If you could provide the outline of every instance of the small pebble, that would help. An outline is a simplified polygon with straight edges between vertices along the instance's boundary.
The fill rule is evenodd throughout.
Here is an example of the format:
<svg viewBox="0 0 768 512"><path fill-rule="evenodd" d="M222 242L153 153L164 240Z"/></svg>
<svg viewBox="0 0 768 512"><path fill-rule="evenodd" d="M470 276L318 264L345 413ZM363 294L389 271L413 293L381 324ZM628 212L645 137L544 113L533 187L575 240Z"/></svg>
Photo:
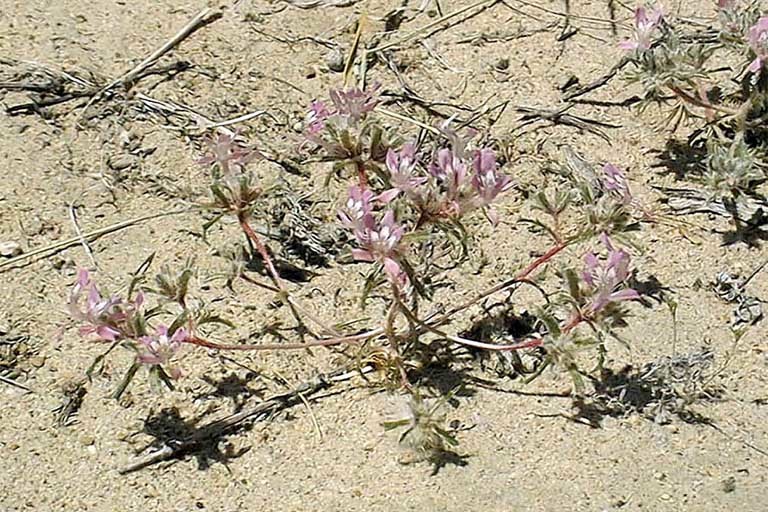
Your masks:
<svg viewBox="0 0 768 512"><path fill-rule="evenodd" d="M135 158L129 155L117 155L109 158L108 164L111 169L116 170L124 170L129 168L133 166L135 162Z"/></svg>
<svg viewBox="0 0 768 512"><path fill-rule="evenodd" d="M340 72L344 71L345 67L345 61L344 56L339 48L333 48L327 53L325 58L328 68L332 71L336 72Z"/></svg>
<svg viewBox="0 0 768 512"><path fill-rule="evenodd" d="M79 437L79 442L84 446L90 446L94 444L96 439L92 436L88 434L84 434Z"/></svg>
<svg viewBox="0 0 768 512"><path fill-rule="evenodd" d="M495 69L499 70L500 71L505 71L509 68L510 62L508 58L500 58L494 65Z"/></svg>
<svg viewBox="0 0 768 512"><path fill-rule="evenodd" d="M12 241L0 242L0 256L9 258L14 257L20 255L23 251L21 247L18 243Z"/></svg>
<svg viewBox="0 0 768 512"><path fill-rule="evenodd" d="M45 362L45 357L41 356L34 356L29 359L29 364L36 368L40 368L44 366Z"/></svg>

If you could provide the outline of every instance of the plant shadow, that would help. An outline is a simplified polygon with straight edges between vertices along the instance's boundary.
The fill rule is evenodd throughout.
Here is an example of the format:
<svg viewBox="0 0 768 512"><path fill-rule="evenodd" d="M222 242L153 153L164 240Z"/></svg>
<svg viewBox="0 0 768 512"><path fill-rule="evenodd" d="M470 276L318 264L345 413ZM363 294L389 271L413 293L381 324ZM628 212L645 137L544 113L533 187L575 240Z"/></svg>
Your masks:
<svg viewBox="0 0 768 512"><path fill-rule="evenodd" d="M430 476L437 476L440 472L443 469L450 465L458 467L466 467L468 464L469 455L461 455L451 451L445 450L430 457L429 461L433 466Z"/></svg>
<svg viewBox="0 0 768 512"><path fill-rule="evenodd" d="M695 177L701 176L705 168L705 160L707 156L707 151L704 144L697 143L691 144L691 140L668 139L664 149L658 152L658 163L654 164L653 167L662 169L660 174L665 175L673 174L676 181L681 181Z"/></svg>
<svg viewBox="0 0 768 512"><path fill-rule="evenodd" d="M768 232L761 227L768 222L768 218L763 214L762 210L756 213L760 216L756 219L751 219L747 223L741 222L737 223L733 230L725 231L714 231L722 236L722 246L729 246L739 243L743 243L751 248L759 248L763 242L768 241Z"/></svg>
<svg viewBox="0 0 768 512"><path fill-rule="evenodd" d="M712 425L712 420L690 409L690 405L698 401L713 400L721 396L721 390L708 387L704 373L713 360L711 352L703 351L680 356L662 358L637 369L629 365L617 372L604 368L599 378L592 378L594 391L590 396L577 398L574 402L576 413L568 418L594 428L600 428L605 417L617 418L637 414L659 424L671 423L674 418L689 424Z"/></svg>
<svg viewBox="0 0 768 512"><path fill-rule="evenodd" d="M672 290L668 287L662 284L655 275L649 275L642 280L637 277L635 272L628 280L628 287L637 291L642 297L641 303L648 307L649 303L647 299L651 299L661 304L667 301Z"/></svg>
<svg viewBox="0 0 768 512"><path fill-rule="evenodd" d="M200 435L204 431L198 426L205 414L189 419L183 418L176 407L162 409L159 413L145 420L142 432L154 439L138 452L143 452L150 448L159 449L168 446L173 446L191 439L200 438L200 442L195 443L195 448L186 452L196 458L199 470L207 470L215 463L220 463L226 466L229 461L236 459L250 451L250 447L235 449L233 445L226 441L226 436L218 436L214 439L206 438Z"/></svg>
<svg viewBox="0 0 768 512"><path fill-rule="evenodd" d="M264 393L264 388L255 389L250 386L253 379L256 375L250 372L243 376L238 375L234 370L222 378L216 379L206 376L202 377L203 381L210 385L213 389L209 391L200 393L195 396L194 400L210 398L225 398L231 400L233 408L233 412L238 412L242 410L249 398L254 396L263 399Z"/></svg>

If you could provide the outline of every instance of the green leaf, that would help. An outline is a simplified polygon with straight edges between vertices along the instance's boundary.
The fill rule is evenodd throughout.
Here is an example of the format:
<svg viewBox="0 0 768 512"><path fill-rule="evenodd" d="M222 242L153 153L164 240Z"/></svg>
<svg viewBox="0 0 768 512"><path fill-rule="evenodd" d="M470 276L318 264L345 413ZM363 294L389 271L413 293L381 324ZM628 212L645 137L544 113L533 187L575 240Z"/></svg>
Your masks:
<svg viewBox="0 0 768 512"><path fill-rule="evenodd" d="M112 396L115 400L119 400L122 395L125 391L135 376L141 365L138 361L134 361L125 374L121 382L116 389Z"/></svg>
<svg viewBox="0 0 768 512"><path fill-rule="evenodd" d="M440 435L442 439L452 446L458 446L459 444L458 440L450 433L439 427L434 427L436 432Z"/></svg>
<svg viewBox="0 0 768 512"><path fill-rule="evenodd" d="M131 280L129 284L128 290L126 295L130 299L132 295L134 290L140 283L144 281L146 273L149 269L156 255L156 251L153 251L139 266L136 271L131 274Z"/></svg>
<svg viewBox="0 0 768 512"><path fill-rule="evenodd" d="M97 371L96 369L98 365L99 367L98 372L99 374L102 370L101 364L108 354L124 340L118 339L114 341L106 351L96 357L92 363L86 371L86 376L89 382L93 381L92 380L93 373Z"/></svg>
<svg viewBox="0 0 768 512"><path fill-rule="evenodd" d="M386 431L390 431L407 425L410 423L410 419L402 419L400 420L390 420L382 422L382 425Z"/></svg>

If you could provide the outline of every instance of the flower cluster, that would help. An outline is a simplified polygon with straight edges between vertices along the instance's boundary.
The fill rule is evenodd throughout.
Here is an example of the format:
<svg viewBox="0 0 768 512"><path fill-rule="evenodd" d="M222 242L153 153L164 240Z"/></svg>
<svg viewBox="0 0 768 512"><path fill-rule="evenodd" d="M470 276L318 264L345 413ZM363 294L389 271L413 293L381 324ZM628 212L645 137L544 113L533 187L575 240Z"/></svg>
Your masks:
<svg viewBox="0 0 768 512"><path fill-rule="evenodd" d="M587 253L584 258L586 266L581 275L583 281L586 286L586 295L590 299L586 311L588 315L593 316L604 310L611 303L640 298L636 290L624 287L629 274L630 255L622 249L616 249L607 235L603 234L601 240L608 252L606 261L600 260L594 252Z"/></svg>
<svg viewBox="0 0 768 512"><path fill-rule="evenodd" d="M427 175L418 175L416 171L418 165L413 144L409 143L403 146L399 153L390 149L387 158L387 172L391 188L379 196L383 201L388 202L401 194L416 206L424 220L457 219L477 209L485 208L489 218L493 224L498 223L498 217L492 205L499 195L509 189L512 184L510 177L499 172L497 161L494 152L487 147L467 153L462 146L439 149L435 159L427 167Z"/></svg>
<svg viewBox="0 0 768 512"><path fill-rule="evenodd" d="M154 334L149 335L143 312L145 296L140 292L131 300L126 300L114 295L108 298L102 296L87 270L81 269L78 274L77 280L70 294L68 306L72 317L83 324L79 329L80 336L93 336L97 341L125 342L137 351L137 361L150 367L161 366L169 370L170 375L175 378L180 375L179 370L168 365L172 358L189 337L188 332L184 328L177 329L170 337L168 328L161 325L156 329Z"/></svg>
<svg viewBox="0 0 768 512"><path fill-rule="evenodd" d="M177 329L171 336L166 326L161 325L156 328L156 332L152 335L143 336L139 339L140 343L139 349L138 360L142 363L151 366L163 366L169 373L172 378L176 379L181 376L181 372L176 366L172 365L172 360L187 340L189 336L186 330L182 328Z"/></svg>
<svg viewBox="0 0 768 512"><path fill-rule="evenodd" d="M622 49L629 51L646 50L650 49L652 41L652 36L657 27L659 27L663 19L663 13L660 7L655 7L649 11L644 7L639 7L635 9L634 18L634 33L632 38L621 42L619 45Z"/></svg>
<svg viewBox="0 0 768 512"><path fill-rule="evenodd" d="M222 175L227 175L234 171L242 171L247 163L262 156L259 151L244 144L238 139L238 134L236 133L222 133L215 137L210 137L206 140L207 150L206 154L195 161L199 164L217 166Z"/></svg>
<svg viewBox="0 0 768 512"><path fill-rule="evenodd" d="M591 166L587 167L590 172L572 173L571 178L575 186L575 194L570 197L577 197L586 217L585 227L594 234L606 233L612 234L626 231L631 224L636 221L637 217L645 217L649 214L635 198L630 190L627 179L621 170L610 162L602 167L602 173L593 172Z"/></svg>
<svg viewBox="0 0 768 512"><path fill-rule="evenodd" d="M263 156L257 149L247 146L240 140L236 133L224 133L207 140L208 149L207 153L196 161L199 164L212 167L212 175L211 190L213 197L213 202L208 206L220 210L227 210L237 213L246 211L261 194L261 190L254 175L245 169L248 163Z"/></svg>
<svg viewBox="0 0 768 512"><path fill-rule="evenodd" d="M398 262L401 256L401 242L405 229L396 223L394 211L388 208L380 215L375 214L373 205L374 197L373 193L369 190L359 186L352 186L349 191L349 197L345 209L339 212L339 217L343 225L352 230L359 248L353 249L352 254L357 261L378 262L382 264L387 275L393 283L400 284L407 281L407 277Z"/></svg>
<svg viewBox="0 0 768 512"><path fill-rule="evenodd" d="M756 56L749 66L748 70L753 73L758 73L762 68L764 63L768 58L768 16L762 16L754 26L750 28L747 36L747 40L751 49Z"/></svg>
<svg viewBox="0 0 768 512"><path fill-rule="evenodd" d="M379 102L376 92L378 87L374 86L370 91L357 88L331 90L329 94L331 105L321 101L313 101L305 120L306 129L304 134L307 141L323 149L327 158L334 160L354 159L360 157L371 142L365 139L370 134L372 126L368 122L369 115L375 109ZM373 153L376 148L367 148Z"/></svg>
<svg viewBox="0 0 768 512"><path fill-rule="evenodd" d="M87 270L81 269L78 274L77 281L70 294L68 305L69 312L73 318L83 323L78 332L83 336L92 336L99 341L112 341L131 336L134 330L133 320L139 312L144 302L143 294L139 293L132 301L125 301L117 296L103 297ZM85 294L85 301L81 299Z"/></svg>

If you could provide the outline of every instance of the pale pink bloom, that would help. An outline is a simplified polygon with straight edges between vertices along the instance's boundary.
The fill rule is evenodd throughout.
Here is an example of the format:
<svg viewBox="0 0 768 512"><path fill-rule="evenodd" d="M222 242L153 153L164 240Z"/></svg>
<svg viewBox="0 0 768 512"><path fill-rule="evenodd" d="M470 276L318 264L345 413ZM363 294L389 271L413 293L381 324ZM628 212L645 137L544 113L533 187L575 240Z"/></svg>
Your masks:
<svg viewBox="0 0 768 512"><path fill-rule="evenodd" d="M587 310L592 314L597 313L613 302L638 299L640 294L635 290L624 287L629 274L630 255L622 249L614 249L607 235L604 234L600 237L608 250L608 257L606 261L602 261L592 252L585 254L585 269L582 273L582 278L591 296L591 301Z"/></svg>
<svg viewBox="0 0 768 512"><path fill-rule="evenodd" d="M389 149L386 158L386 164L390 177L390 181L392 188L384 192L378 196L378 200L384 203L390 202L401 193L408 195L414 193L418 187L424 184L428 178L414 176L414 171L416 167L417 163L415 152L415 147L413 143L406 143L399 152Z"/></svg>
<svg viewBox="0 0 768 512"><path fill-rule="evenodd" d="M431 164L429 170L431 174L446 186L447 192L451 199L455 199L467 181L467 166L463 159L451 149L444 148L438 151L436 161Z"/></svg>
<svg viewBox="0 0 768 512"><path fill-rule="evenodd" d="M466 154L466 148L469 142L477 135L477 131L471 128L466 129L464 135L461 134L456 130L451 127L451 123L455 120L455 117L451 117L438 125L437 128L448 141L454 155L459 158L465 158Z"/></svg>
<svg viewBox="0 0 768 512"><path fill-rule="evenodd" d="M404 233L404 228L396 223L393 210L387 210L380 222L355 233L358 242L362 248L360 249L353 249L353 255L356 260L370 262L379 260L383 263L388 259L392 260L396 256L399 244Z"/></svg>
<svg viewBox="0 0 768 512"><path fill-rule="evenodd" d="M168 365L179 350L188 338L188 334L186 330L182 328L176 330L172 336L168 336L168 328L162 325L157 327L155 335L144 336L140 338L140 344L138 358L139 362L148 365ZM174 378L178 378L181 374L177 368L169 367L170 375Z"/></svg>
<svg viewBox="0 0 768 512"><path fill-rule="evenodd" d="M731 10L735 7L736 3L736 0L718 0L717 5L718 3L718 9L723 10Z"/></svg>
<svg viewBox="0 0 768 512"><path fill-rule="evenodd" d="M648 50L651 46L651 37L656 28L659 26L663 18L663 13L660 7L657 7L648 12L645 7L638 7L635 11L635 32L632 38L621 42L619 45L622 49L630 51L639 50Z"/></svg>
<svg viewBox="0 0 768 512"><path fill-rule="evenodd" d="M353 230L357 236L358 231L372 228L374 221L372 213L373 209L374 194L369 189L356 185L354 185L349 188L347 201L344 208L338 212L339 219L344 226Z"/></svg>
<svg viewBox="0 0 768 512"><path fill-rule="evenodd" d="M756 57L749 66L748 71L753 73L757 73L761 70L766 59L768 59L768 16L764 16L758 20L756 24L750 28L747 36L747 40Z"/></svg>
<svg viewBox="0 0 768 512"><path fill-rule="evenodd" d="M472 179L472 185L476 196L474 200L476 207L486 207L486 214L488 219L494 226L498 224L499 220L497 212L491 205L496 199L498 195L508 190L512 185L512 181L510 177L504 174L499 173L496 158L494 153L491 149L485 148L475 152L473 163L473 167L474 173Z"/></svg>
<svg viewBox="0 0 768 512"><path fill-rule="evenodd" d="M115 296L108 298L102 297L97 287L91 279L88 270L81 269L78 274L78 278L69 298L68 308L72 317L86 324L79 328L79 333L84 336L95 335L97 340L108 341L114 341L123 336L128 328L127 323L143 303L143 296L140 292L133 302L126 303L120 298ZM83 308L80 303L83 293L87 294Z"/></svg>
<svg viewBox="0 0 768 512"><path fill-rule="evenodd" d="M473 164L474 174L472 180L472 184L480 199L481 206L486 206L491 204L497 197L501 193L509 189L512 184L511 177L499 173L496 158L494 152L490 149L485 148L476 152L474 157Z"/></svg>
<svg viewBox="0 0 768 512"><path fill-rule="evenodd" d="M375 93L379 86L375 85L370 91L360 89L355 87L348 90L343 90L339 89L330 91L330 96L335 108L333 114L349 118L353 124L357 123L368 113L372 111L378 104L379 100Z"/></svg>
<svg viewBox="0 0 768 512"><path fill-rule="evenodd" d="M222 133L215 137L210 137L205 140L208 147L207 153L196 161L200 165L219 165L223 173L229 173L231 166L235 166L241 169L249 162L262 156L257 150L245 146L241 141L237 140L237 133L230 134Z"/></svg>
<svg viewBox="0 0 768 512"><path fill-rule="evenodd" d="M343 225L351 229L359 247L352 250L353 258L358 261L375 262L380 262L391 281L399 286L409 281L397 260L400 256L400 245L405 229L396 223L393 209L387 209L382 218L378 221L373 212L373 206L374 194L369 190L359 186L352 186L349 190L349 198L343 210L339 212L339 217Z"/></svg>
<svg viewBox="0 0 768 512"><path fill-rule="evenodd" d="M308 135L315 135L322 131L325 127L325 122L331 115L331 113L324 102L320 101L313 101L310 106L310 110L306 117L307 131Z"/></svg>
<svg viewBox="0 0 768 512"><path fill-rule="evenodd" d="M603 166L603 172L602 183L605 190L613 193L620 198L623 204L627 205L632 204L633 198L626 178L620 169L612 164L608 163Z"/></svg>

